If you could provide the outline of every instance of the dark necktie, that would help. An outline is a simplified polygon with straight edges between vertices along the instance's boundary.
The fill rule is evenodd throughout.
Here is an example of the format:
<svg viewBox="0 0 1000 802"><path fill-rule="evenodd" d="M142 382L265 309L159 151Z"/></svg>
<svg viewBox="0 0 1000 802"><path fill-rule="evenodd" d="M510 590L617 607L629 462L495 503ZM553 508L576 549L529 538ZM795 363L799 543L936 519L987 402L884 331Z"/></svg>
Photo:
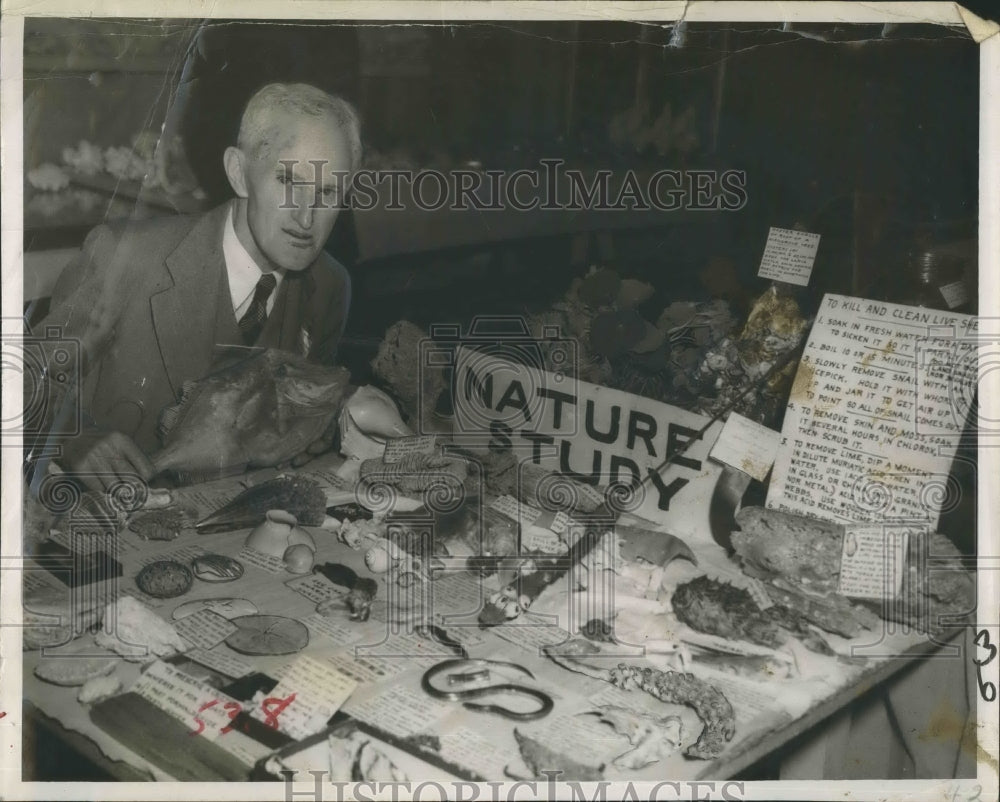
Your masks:
<svg viewBox="0 0 1000 802"><path fill-rule="evenodd" d="M277 280L272 273L266 273L259 280L256 286L253 298L246 312L237 324L247 345L253 345L260 335L267 317L267 300L277 284Z"/></svg>

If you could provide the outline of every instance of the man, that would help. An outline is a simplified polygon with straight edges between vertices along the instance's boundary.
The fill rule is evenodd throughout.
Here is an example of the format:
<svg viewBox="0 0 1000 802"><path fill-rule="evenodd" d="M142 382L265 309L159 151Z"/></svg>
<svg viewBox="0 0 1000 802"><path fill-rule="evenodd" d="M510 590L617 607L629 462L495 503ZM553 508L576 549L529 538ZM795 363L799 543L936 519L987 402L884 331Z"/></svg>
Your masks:
<svg viewBox="0 0 1000 802"><path fill-rule="evenodd" d="M237 145L226 149L223 166L236 198L198 217L165 218L98 227L87 238L81 256L66 267L54 291L50 312L40 328L59 327L62 338L79 341L82 360L79 398L84 418L83 432L63 443L62 467L93 488L106 487L125 474L152 475L149 457L159 446L156 431L160 410L176 400L183 383L209 373L217 346L281 347L325 363L332 363L350 305L350 275L322 249L337 219L349 178L361 159L360 126L356 112L348 103L307 84L269 84L253 95L242 117Z"/></svg>

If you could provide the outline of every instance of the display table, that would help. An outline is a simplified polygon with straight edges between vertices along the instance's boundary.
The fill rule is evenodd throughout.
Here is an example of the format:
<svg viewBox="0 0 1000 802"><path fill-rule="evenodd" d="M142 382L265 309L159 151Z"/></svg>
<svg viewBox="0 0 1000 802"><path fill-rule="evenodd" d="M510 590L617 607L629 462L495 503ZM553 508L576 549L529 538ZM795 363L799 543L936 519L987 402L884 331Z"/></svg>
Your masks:
<svg viewBox="0 0 1000 802"><path fill-rule="evenodd" d="M222 644L210 649L207 663L219 666L234 663L278 680L300 655L307 655L354 677L358 685L340 710L396 744L430 738L437 740L438 762L414 764L436 775L409 778L498 780L526 776L514 729L584 764L605 763L605 780L722 779L734 776L941 646L898 625L848 642L830 634L837 658L794 649L795 679L746 678L699 666L692 670L721 689L736 709L736 734L716 760L697 760L681 754L702 728L691 708L666 704L638 690L623 691L597 679L565 670L541 654L540 647L565 641L574 602L565 578L548 589L527 614L502 626L483 630L477 624L478 611L498 580L449 569L432 582L402 589L365 570L363 552L352 550L328 530L309 528L317 544L316 563L337 562L380 581L369 621L350 621L346 607L335 603L346 591L315 574L296 576L242 549L247 530L205 535L186 530L173 542L146 542L124 527L119 535L117 556L124 570L117 591L138 597L168 621L177 606L196 599L235 597L251 601L261 614L286 616L306 624L310 642L299 655L247 657ZM162 732L146 744L113 736L96 724L89 709L76 700L77 689L47 684L34 676L40 652L23 653L25 711L97 746L111 773L124 779L236 779L198 764L200 737L179 736L182 742L165 748ZM458 702L432 698L420 688L426 669L456 655L447 647L415 631L419 621L437 623L472 656L513 662L531 671L535 679L524 683L551 696L555 706L549 716L533 721L512 721L492 714L467 710ZM682 750L643 768L617 768L612 760L630 748L626 739L588 713L602 705L680 717L685 733ZM147 597L136 588L133 578L144 563L167 558L188 562L202 552L235 555L246 567L241 579L219 585L196 581L188 593L166 601ZM722 578L739 578L739 569L713 541L691 542L700 565L681 559L667 565L662 585L667 590L702 573ZM216 736L213 743L236 755L249 777L253 766L276 749L235 730ZM174 491L175 500L207 513L236 492L239 485L230 481ZM630 603L660 629L646 634L659 652L678 626L661 603L649 598ZM325 741L284 760L295 771L328 770ZM647 657L621 657L622 662L669 669L678 655L650 653ZM139 665L122 661L116 671L126 691L139 676ZM60 587L48 572L27 571L27 582ZM333 611L317 613L317 600L333 599ZM629 656L638 650L621 634L621 646ZM177 754L193 756L178 774ZM503 698L504 705L516 706L525 700ZM181 660L181 670L197 665Z"/></svg>

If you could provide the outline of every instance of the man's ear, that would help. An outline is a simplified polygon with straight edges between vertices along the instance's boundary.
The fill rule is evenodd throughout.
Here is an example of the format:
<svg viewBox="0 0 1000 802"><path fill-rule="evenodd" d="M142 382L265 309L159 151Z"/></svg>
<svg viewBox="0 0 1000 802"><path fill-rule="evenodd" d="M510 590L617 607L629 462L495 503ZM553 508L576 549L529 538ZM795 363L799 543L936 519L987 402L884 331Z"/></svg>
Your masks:
<svg viewBox="0 0 1000 802"><path fill-rule="evenodd" d="M240 149L234 146L229 146L224 153L224 168L230 184L237 196L245 199L248 195L246 176L246 154Z"/></svg>

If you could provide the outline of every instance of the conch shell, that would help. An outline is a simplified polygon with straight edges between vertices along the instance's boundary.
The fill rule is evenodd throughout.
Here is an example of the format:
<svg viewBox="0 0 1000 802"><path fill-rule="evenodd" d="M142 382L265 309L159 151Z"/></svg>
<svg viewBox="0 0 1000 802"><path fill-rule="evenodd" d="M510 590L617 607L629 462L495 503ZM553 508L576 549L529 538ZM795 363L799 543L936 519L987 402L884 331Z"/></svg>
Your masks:
<svg viewBox="0 0 1000 802"><path fill-rule="evenodd" d="M383 456L386 441L391 438L411 436L415 433L404 423L394 402L386 393L370 385L360 386L342 407L339 419L341 442L341 451L345 456L363 460Z"/></svg>

